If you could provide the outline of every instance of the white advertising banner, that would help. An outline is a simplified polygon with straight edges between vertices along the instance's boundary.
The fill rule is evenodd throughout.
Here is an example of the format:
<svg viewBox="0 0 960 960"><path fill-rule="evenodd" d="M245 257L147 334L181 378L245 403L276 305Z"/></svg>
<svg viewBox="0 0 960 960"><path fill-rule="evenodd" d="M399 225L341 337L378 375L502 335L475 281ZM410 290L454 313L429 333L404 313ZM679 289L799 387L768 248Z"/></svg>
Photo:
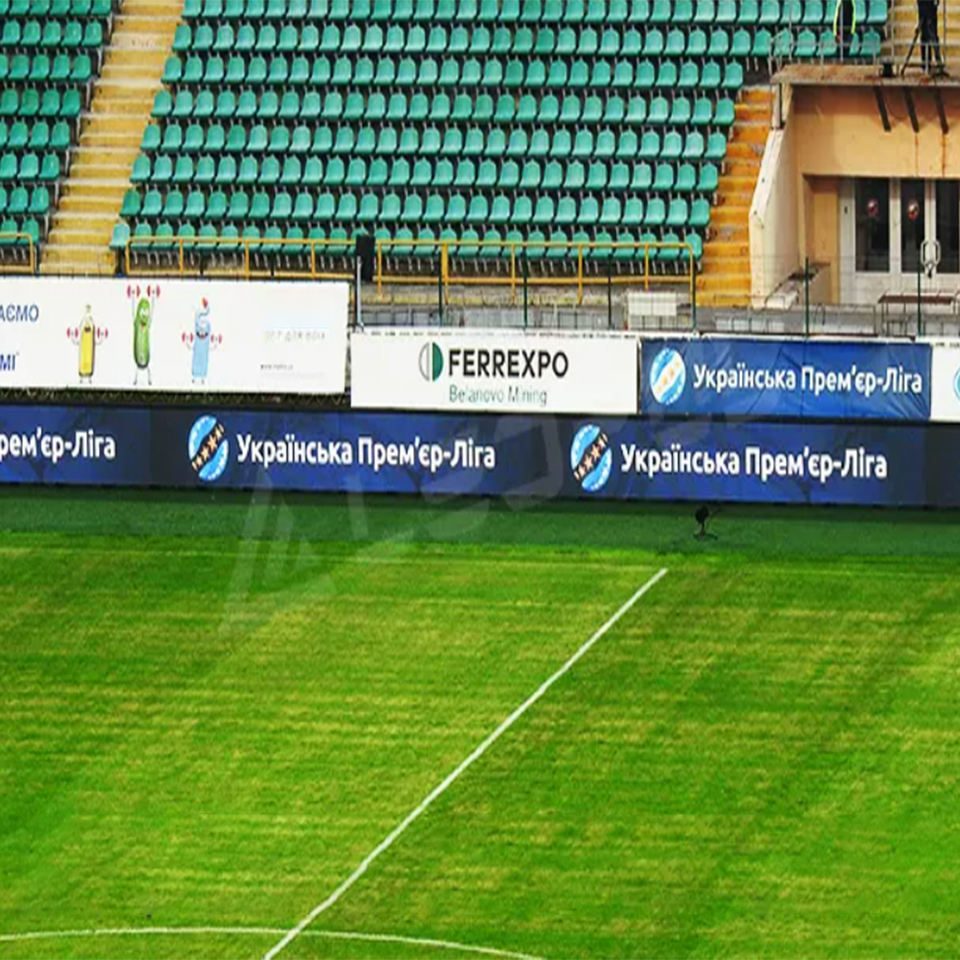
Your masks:
<svg viewBox="0 0 960 960"><path fill-rule="evenodd" d="M362 330L351 333L351 400L353 407L374 409L494 411L499 412L570 414L635 414L638 410L638 336L633 334L514 331L422 329L391 329Z"/></svg>
<svg viewBox="0 0 960 960"><path fill-rule="evenodd" d="M932 348L931 369L931 419L935 421L945 421L960 422L960 344L934 344Z"/></svg>
<svg viewBox="0 0 960 960"><path fill-rule="evenodd" d="M9 278L0 280L0 387L132 390L268 393L344 393L349 287L344 283L243 282L239 281Z"/></svg>

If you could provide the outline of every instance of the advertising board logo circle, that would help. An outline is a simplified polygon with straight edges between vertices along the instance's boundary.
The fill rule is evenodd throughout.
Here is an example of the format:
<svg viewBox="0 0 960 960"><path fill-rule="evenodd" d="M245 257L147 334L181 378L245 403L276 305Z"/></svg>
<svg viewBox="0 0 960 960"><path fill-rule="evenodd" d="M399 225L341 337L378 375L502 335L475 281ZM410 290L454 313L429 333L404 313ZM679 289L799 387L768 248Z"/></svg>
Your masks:
<svg viewBox="0 0 960 960"><path fill-rule="evenodd" d="M437 380L443 372L443 352L438 344L432 342L424 345L419 353L419 369L424 379L431 382Z"/></svg>
<svg viewBox="0 0 960 960"><path fill-rule="evenodd" d="M229 455L229 446L225 425L215 417L210 415L203 415L196 420L190 430L188 438L188 454L191 466L201 481L209 483L217 480L223 473L227 466Z"/></svg>
<svg viewBox="0 0 960 960"><path fill-rule="evenodd" d="M570 453L570 464L574 477L585 492L592 493L600 491L608 481L613 467L613 454L607 434L597 424L587 424L579 429L572 442Z"/></svg>
<svg viewBox="0 0 960 960"><path fill-rule="evenodd" d="M955 397L960 402L960 368L958 368L954 375L953 382L953 389Z"/></svg>
<svg viewBox="0 0 960 960"><path fill-rule="evenodd" d="M683 359L678 351L669 347L663 349L656 354L651 365L649 374L651 391L656 401L666 406L671 405L678 400L684 389L686 380L686 371Z"/></svg>

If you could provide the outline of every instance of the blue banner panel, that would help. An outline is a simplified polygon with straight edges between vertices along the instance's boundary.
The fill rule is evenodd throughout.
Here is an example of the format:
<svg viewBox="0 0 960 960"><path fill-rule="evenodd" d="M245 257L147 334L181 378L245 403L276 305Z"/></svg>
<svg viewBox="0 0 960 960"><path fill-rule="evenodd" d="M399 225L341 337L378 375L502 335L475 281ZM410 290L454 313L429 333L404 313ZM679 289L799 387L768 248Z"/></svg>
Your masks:
<svg viewBox="0 0 960 960"><path fill-rule="evenodd" d="M930 506L960 506L960 425L758 422L617 418L332 412L260 412L212 409L150 409L0 406L0 482L360 492L548 497Z"/></svg>
<svg viewBox="0 0 960 960"><path fill-rule="evenodd" d="M151 457L151 412L145 409L103 408L94 407L0 406L0 483L78 484L101 485L148 485L152 480Z"/></svg>
<svg viewBox="0 0 960 960"><path fill-rule="evenodd" d="M930 415L931 348L928 344L797 341L710 339L643 340L642 349L642 386L641 413L708 416L719 415L832 419L928 420Z"/></svg>

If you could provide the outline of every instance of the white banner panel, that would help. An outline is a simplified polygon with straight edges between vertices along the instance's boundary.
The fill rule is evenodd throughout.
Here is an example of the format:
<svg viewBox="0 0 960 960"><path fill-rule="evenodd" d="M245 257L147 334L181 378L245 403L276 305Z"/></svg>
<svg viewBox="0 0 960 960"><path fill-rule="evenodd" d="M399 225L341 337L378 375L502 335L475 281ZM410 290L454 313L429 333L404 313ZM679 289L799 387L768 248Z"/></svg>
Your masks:
<svg viewBox="0 0 960 960"><path fill-rule="evenodd" d="M343 393L345 388L346 334L349 289L347 284L197 280L158 280L8 278L0 281L0 387L50 388L87 387L98 389L268 393Z"/></svg>
<svg viewBox="0 0 960 960"><path fill-rule="evenodd" d="M353 407L373 409L448 410L590 414L635 414L638 410L638 337L633 334L575 333L516 331L421 329L395 329L359 330L351 334L351 400Z"/></svg>
<svg viewBox="0 0 960 960"><path fill-rule="evenodd" d="M932 345L931 373L931 419L937 421L960 421L960 344L936 345Z"/></svg>

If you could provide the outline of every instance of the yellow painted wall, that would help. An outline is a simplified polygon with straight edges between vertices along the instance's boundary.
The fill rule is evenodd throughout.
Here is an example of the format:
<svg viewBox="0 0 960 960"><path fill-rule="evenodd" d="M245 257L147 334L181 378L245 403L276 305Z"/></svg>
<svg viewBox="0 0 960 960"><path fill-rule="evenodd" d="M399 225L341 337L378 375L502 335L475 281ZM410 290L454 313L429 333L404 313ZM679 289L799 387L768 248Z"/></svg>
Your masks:
<svg viewBox="0 0 960 960"><path fill-rule="evenodd" d="M947 134L942 134L931 88L912 88L920 130L915 134L911 126L904 98L900 90L885 87L885 99L892 128L889 133L884 131L873 91L868 87L849 88L822 86L794 88L792 120L796 125L798 175L905 177L934 178L943 177L960 178L960 131L953 126L960 120L960 90L943 89L944 107L951 129Z"/></svg>
<svg viewBox="0 0 960 960"><path fill-rule="evenodd" d="M950 131L943 135L931 88L912 87L920 131L913 131L902 90L886 87L884 94L892 130L885 132L871 87L795 86L790 92L789 120L794 148L782 158L794 166L796 211L793 225L780 218L779 230L795 230L801 264L806 255L812 263L827 264L819 283L835 303L840 295L839 257L840 253L840 189L843 178L872 176L888 178L960 179L960 89L941 89Z"/></svg>

